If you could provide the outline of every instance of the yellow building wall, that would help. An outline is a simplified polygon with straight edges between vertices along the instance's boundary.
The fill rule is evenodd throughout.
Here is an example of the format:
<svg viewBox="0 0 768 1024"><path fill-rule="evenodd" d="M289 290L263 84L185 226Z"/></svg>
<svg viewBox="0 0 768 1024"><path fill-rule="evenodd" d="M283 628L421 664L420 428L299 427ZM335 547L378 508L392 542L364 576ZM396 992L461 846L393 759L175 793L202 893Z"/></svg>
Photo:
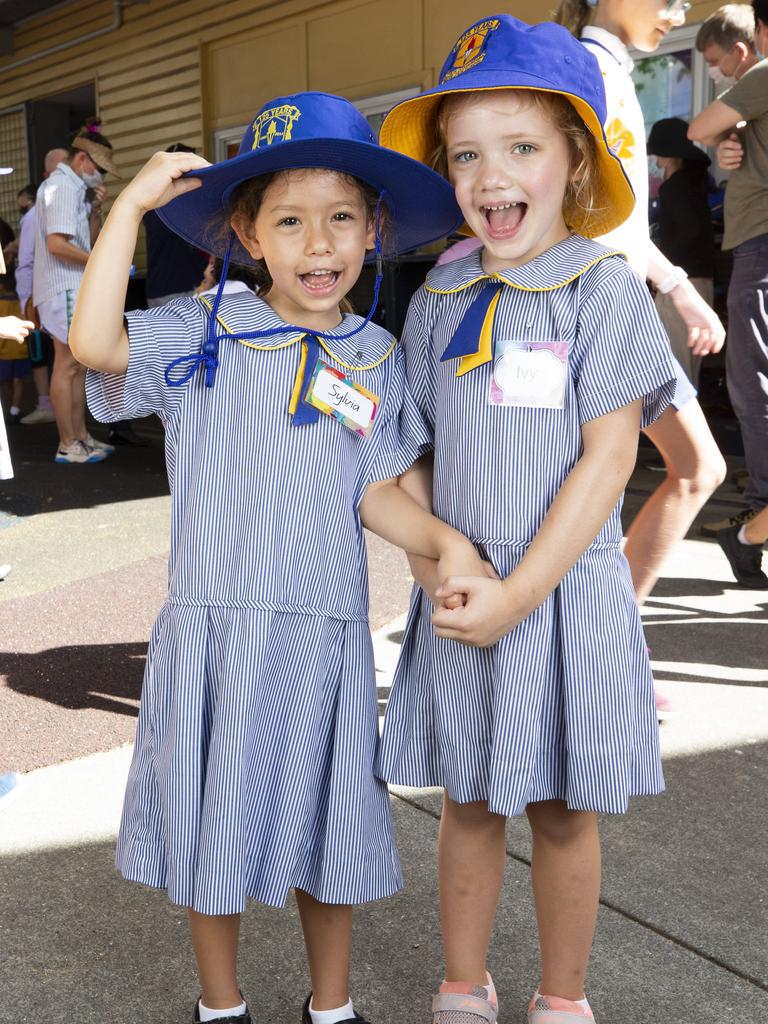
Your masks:
<svg viewBox="0 0 768 1024"><path fill-rule="evenodd" d="M355 100L410 87L425 88L435 84L441 64L460 31L483 16L504 11L533 22L550 17L555 5L529 0L501 3L455 0L231 0L212 3L208 0L152 0L147 4L125 7L123 27L94 41L77 43L64 50L8 72L3 69L15 60L111 24L114 5L108 0L79 0L23 23L16 34L16 53L0 60L0 110L95 81L98 110L123 175L130 178L154 151L180 140L211 156L213 130L243 124L270 96L307 89L332 90ZM689 21L700 21L720 5L712 0L694 3ZM8 178L5 195L27 182L27 166Z"/></svg>

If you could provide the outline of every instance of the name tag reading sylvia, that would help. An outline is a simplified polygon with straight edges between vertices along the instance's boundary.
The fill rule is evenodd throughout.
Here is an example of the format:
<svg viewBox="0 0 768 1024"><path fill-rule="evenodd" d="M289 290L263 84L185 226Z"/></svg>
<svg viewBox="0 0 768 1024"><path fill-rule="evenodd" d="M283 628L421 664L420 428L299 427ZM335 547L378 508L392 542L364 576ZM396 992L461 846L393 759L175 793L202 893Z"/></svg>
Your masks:
<svg viewBox="0 0 768 1024"><path fill-rule="evenodd" d="M489 389L489 404L522 407L564 409L567 378L568 347L567 342L502 340L496 343L493 371Z"/></svg>
<svg viewBox="0 0 768 1024"><path fill-rule="evenodd" d="M315 367L305 401L322 412L336 419L350 430L363 436L369 434L378 409L379 397L363 387L342 372L318 360Z"/></svg>

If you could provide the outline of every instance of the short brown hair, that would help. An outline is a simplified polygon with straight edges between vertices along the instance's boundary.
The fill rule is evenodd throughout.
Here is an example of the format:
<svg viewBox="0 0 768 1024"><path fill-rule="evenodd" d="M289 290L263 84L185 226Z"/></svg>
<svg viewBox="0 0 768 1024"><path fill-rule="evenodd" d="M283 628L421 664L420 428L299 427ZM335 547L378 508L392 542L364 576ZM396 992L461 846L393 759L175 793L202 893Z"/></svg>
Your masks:
<svg viewBox="0 0 768 1024"><path fill-rule="evenodd" d="M536 107L566 137L571 157L572 175L567 183L563 204L563 215L567 226L571 229L576 221L584 222L584 214L596 209L596 198L599 180L599 168L596 143L592 134L574 107L565 97L558 94L536 90L515 88L515 95L524 104ZM447 123L456 106L469 94L448 95L440 104L437 111L437 127L438 143L429 160L430 167L449 179L445 140ZM573 216L579 210L578 218Z"/></svg>
<svg viewBox="0 0 768 1024"><path fill-rule="evenodd" d="M743 3L733 3L721 7L704 21L698 31L695 43L696 49L701 52L710 45L717 45L726 52L731 50L739 41L754 50L755 15L751 6Z"/></svg>

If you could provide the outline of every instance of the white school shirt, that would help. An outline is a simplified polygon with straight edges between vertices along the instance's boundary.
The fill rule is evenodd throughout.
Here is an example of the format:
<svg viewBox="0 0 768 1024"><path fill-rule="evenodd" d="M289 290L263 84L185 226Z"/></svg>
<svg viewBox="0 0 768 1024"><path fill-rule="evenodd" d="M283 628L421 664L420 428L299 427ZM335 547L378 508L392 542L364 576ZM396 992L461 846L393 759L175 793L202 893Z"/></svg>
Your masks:
<svg viewBox="0 0 768 1024"><path fill-rule="evenodd" d="M626 46L618 37L601 28L587 27L582 32L581 41L597 59L603 76L607 102L607 118L604 126L609 145L620 159L635 193L636 205L631 215L622 225L598 239L602 244L626 254L629 263L642 278L647 277L649 250L649 232L648 209L649 193L645 122L632 77L634 63Z"/></svg>
<svg viewBox="0 0 768 1024"><path fill-rule="evenodd" d="M47 246L47 235L55 233L65 235L73 245L87 253L91 252L91 244L86 197L87 186L68 164L62 162L40 186L36 200L36 228L33 283L33 296L36 307L66 290L75 290L79 287L84 271L84 266L64 260L50 253Z"/></svg>
<svg viewBox="0 0 768 1024"><path fill-rule="evenodd" d="M35 235L35 208L33 205L21 218L20 225L19 246L17 255L16 280L16 289L22 313L23 314L27 301L32 296Z"/></svg>

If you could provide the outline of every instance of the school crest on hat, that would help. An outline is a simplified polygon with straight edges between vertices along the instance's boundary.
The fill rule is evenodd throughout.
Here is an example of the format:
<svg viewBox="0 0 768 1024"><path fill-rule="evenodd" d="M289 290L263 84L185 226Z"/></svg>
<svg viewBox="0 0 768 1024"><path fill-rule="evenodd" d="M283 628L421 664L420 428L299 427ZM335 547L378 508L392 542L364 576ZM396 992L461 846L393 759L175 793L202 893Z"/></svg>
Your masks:
<svg viewBox="0 0 768 1024"><path fill-rule="evenodd" d="M460 36L453 49L451 65L441 79L441 83L446 82L480 64L484 60L490 34L498 28L500 23L499 19L491 19L475 25Z"/></svg>
<svg viewBox="0 0 768 1024"><path fill-rule="evenodd" d="M252 150L258 149L265 145L270 147L275 140L282 142L291 141L294 122L302 116L299 108L293 105L286 104L265 110L256 118L252 125L253 137Z"/></svg>

